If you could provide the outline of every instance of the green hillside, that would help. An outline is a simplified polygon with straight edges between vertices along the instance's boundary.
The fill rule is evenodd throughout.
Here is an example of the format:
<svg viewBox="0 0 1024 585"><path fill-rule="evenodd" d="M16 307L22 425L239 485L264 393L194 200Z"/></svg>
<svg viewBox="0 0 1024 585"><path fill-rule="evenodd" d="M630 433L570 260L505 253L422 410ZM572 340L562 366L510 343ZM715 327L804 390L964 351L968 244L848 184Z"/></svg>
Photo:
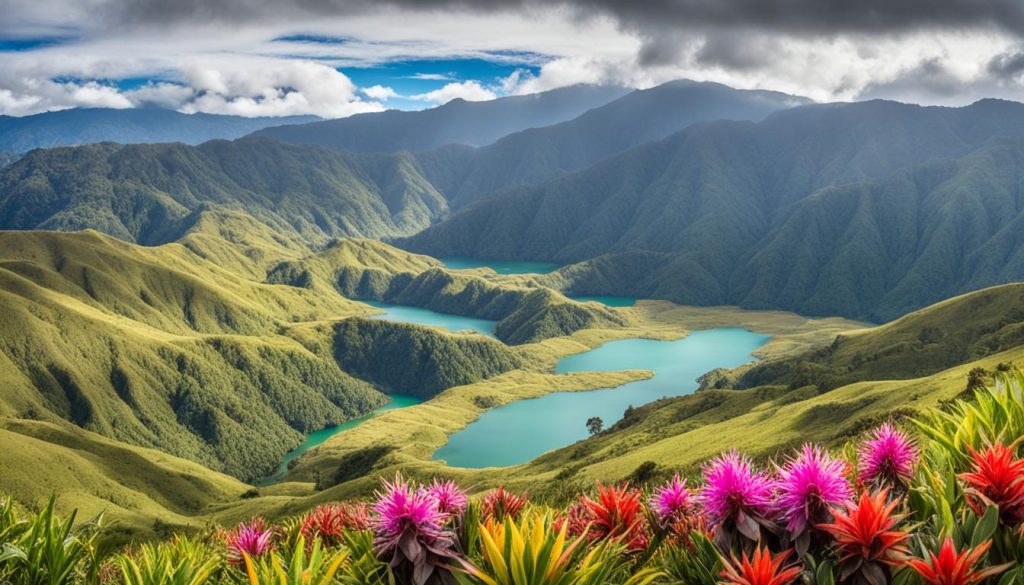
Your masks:
<svg viewBox="0 0 1024 585"><path fill-rule="evenodd" d="M179 144L129 145L104 144L33 151L0 172L0 229L45 229L67 231L92 228L125 240L148 244L171 242L189 224L192 214L213 206L246 211L279 233L299 234L306 242L322 243L335 236L361 236L376 237L416 233L448 210L446 200L422 175L417 162L409 155L346 155L315 147L287 145L263 139L248 139L231 142L213 141L195 147Z"/></svg>
<svg viewBox="0 0 1024 585"><path fill-rule="evenodd" d="M92 518L103 512L120 541L167 536L174 530L203 528L209 524L208 516L224 503L237 501L251 488L237 479L213 471L199 464L177 458L157 450L141 448L108 439L70 425L28 420L0 418L0 440L4 446L4 457L0 458L0 491L26 506L35 507L44 503L52 493L59 493L58 505L61 510L79 509L83 518Z"/></svg>
<svg viewBox="0 0 1024 585"><path fill-rule="evenodd" d="M698 125L660 142L645 144L576 173L480 202L399 244L408 249L433 255L542 260L571 265L544 279L548 285L576 294L604 294L667 299L690 305L735 304L750 308L791 310L809 315L839 315L868 321L886 321L956 294L1024 278L1019 209L1024 209L1018 184L1024 145L1016 138L1024 128L1024 104L987 100L962 108L921 107L882 101L797 107L774 114L760 123L717 122Z"/></svg>
<svg viewBox="0 0 1024 585"><path fill-rule="evenodd" d="M455 335L437 334L419 326L381 321L351 318L335 325L334 357L343 369L372 383L390 394L413 395L422 398L431 398L447 388L468 384L508 371L527 367L522 359L503 344L475 335Z"/></svg>
<svg viewBox="0 0 1024 585"><path fill-rule="evenodd" d="M345 297L421 307L444 313L464 315L498 321L496 336L506 343L517 345L570 334L580 329L626 326L626 319L614 311L599 305L577 303L552 290L518 282L500 283L476 275L448 272L433 258L410 254L366 240L347 239L333 243L320 253L301 259L281 262L270 269L266 281L317 290L334 288Z"/></svg>

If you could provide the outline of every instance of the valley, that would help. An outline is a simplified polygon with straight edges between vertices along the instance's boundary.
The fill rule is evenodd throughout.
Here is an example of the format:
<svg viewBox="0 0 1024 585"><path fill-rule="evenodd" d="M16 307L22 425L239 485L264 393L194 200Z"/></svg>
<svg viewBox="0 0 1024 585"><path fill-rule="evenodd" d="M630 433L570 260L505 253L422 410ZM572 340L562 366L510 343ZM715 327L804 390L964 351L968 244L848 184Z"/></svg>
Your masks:
<svg viewBox="0 0 1024 585"><path fill-rule="evenodd" d="M288 519L326 503L373 498L383 478L456 480L474 499L497 487L528 495L535 506L563 507L600 483L649 487L678 475L698 481L707 460L736 447L764 466L809 440L838 453L887 420L903 426L997 381L1024 362L1024 243L1020 234L1023 108L1016 103L986 100L961 108L925 107L879 101L813 105L798 97L681 80L638 91L583 87L525 100L380 114L259 129L252 135L195 143L103 143L38 149L5 158L0 176L0 441L12 447L0 460L0 493L33 510L60 484L57 512L107 515L111 547L205 531L255 518Z"/></svg>

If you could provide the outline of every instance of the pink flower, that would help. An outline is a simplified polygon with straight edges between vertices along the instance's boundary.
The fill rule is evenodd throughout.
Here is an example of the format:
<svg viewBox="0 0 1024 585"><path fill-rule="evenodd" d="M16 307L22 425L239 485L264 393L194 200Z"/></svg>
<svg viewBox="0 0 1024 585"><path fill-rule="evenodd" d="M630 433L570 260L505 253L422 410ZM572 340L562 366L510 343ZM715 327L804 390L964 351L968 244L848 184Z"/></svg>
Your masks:
<svg viewBox="0 0 1024 585"><path fill-rule="evenodd" d="M453 556L453 535L444 528L449 516L438 508L438 500L426 490L416 489L397 475L393 482L383 481L383 491L377 493L378 500L372 507L376 515L372 522L375 534L374 551L379 558L390 559L391 566L401 577L414 585L424 585L437 570L444 570L447 560Z"/></svg>
<svg viewBox="0 0 1024 585"><path fill-rule="evenodd" d="M655 512L660 525L664 527L692 514L694 510L694 504L691 491L686 487L686 480L681 478L676 474L667 484L655 490L648 502L650 509Z"/></svg>
<svg viewBox="0 0 1024 585"><path fill-rule="evenodd" d="M432 484L423 488L427 494L433 497L437 500L439 510L445 514L454 515L461 515L466 508L467 504L467 496L454 481L448 480L443 481L435 479Z"/></svg>
<svg viewBox="0 0 1024 585"><path fill-rule="evenodd" d="M760 522L770 514L772 508L773 482L764 473L753 470L749 459L732 450L710 461L704 466L705 486L698 497L710 525L716 529L716 536L723 542L731 540L731 534L734 528L751 540L760 540Z"/></svg>
<svg viewBox="0 0 1024 585"><path fill-rule="evenodd" d="M804 445L795 458L789 459L784 467L778 469L777 494L777 509L781 520L787 522L787 529L794 538L805 532L808 526L830 521L829 508L841 506L851 500L853 493L852 488L846 476L848 466L845 461L834 459L819 446Z"/></svg>
<svg viewBox="0 0 1024 585"><path fill-rule="evenodd" d="M228 560L230 564L240 565L244 564L244 556L255 558L259 557L271 549L271 543L272 531L264 526L264 519L256 518L247 523L241 523L233 530L224 534L228 553Z"/></svg>
<svg viewBox="0 0 1024 585"><path fill-rule="evenodd" d="M870 438L863 443L858 452L860 463L858 481L863 485L875 483L906 484L913 476L914 465L918 457L918 450L904 433L895 428L891 423L886 422L872 432Z"/></svg>

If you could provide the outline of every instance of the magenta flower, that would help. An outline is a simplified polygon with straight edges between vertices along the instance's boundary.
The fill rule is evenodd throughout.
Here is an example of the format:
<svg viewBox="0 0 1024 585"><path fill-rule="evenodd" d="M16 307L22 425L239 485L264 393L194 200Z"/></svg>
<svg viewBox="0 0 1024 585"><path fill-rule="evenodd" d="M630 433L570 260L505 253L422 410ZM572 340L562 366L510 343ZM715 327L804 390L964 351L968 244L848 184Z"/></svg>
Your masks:
<svg viewBox="0 0 1024 585"><path fill-rule="evenodd" d="M918 457L918 450L907 436L890 423L886 422L872 432L870 438L865 441L858 451L860 463L858 481L863 485L875 483L906 484L913 476L914 465Z"/></svg>
<svg viewBox="0 0 1024 585"><path fill-rule="evenodd" d="M462 514L467 506L467 496L454 481L448 480L443 481L435 479L431 485L425 487L421 489L437 500L439 510L445 514L457 516Z"/></svg>
<svg viewBox="0 0 1024 585"><path fill-rule="evenodd" d="M425 489L415 489L398 474L393 482L383 481L383 491L376 493L378 500L372 507L376 515L372 522L375 534L374 551L379 558L385 559L390 557L390 564L399 576L405 576L398 581L421 585L427 583L435 571L442 571L446 560L452 557L453 535L444 528L449 516L438 508L438 500Z"/></svg>
<svg viewBox="0 0 1024 585"><path fill-rule="evenodd" d="M760 526L766 523L772 509L773 482L767 475L753 469L749 459L732 450L706 463L704 467L705 487L697 496L711 527L716 528L716 537L723 547L730 545L734 530L753 541L760 541Z"/></svg>
<svg viewBox="0 0 1024 585"><path fill-rule="evenodd" d="M846 476L848 466L845 461L834 459L819 446L808 445L803 446L795 458L790 458L784 467L778 468L777 494L776 505L780 520L787 523L786 528L794 539L802 535L808 527L831 521L829 511L831 507L838 507L850 501L853 494L852 488Z"/></svg>
<svg viewBox="0 0 1024 585"><path fill-rule="evenodd" d="M225 540L227 548L227 556L229 563L237 565L245 564L244 557L256 558L261 556L271 549L271 543L272 531L264 526L264 519L256 518L247 523L241 523L233 530L225 533Z"/></svg>
<svg viewBox="0 0 1024 585"><path fill-rule="evenodd" d="M681 478L676 474L667 484L655 490L648 502L649 507L656 515L661 526L665 527L692 514L694 506L692 494L686 485L686 480Z"/></svg>

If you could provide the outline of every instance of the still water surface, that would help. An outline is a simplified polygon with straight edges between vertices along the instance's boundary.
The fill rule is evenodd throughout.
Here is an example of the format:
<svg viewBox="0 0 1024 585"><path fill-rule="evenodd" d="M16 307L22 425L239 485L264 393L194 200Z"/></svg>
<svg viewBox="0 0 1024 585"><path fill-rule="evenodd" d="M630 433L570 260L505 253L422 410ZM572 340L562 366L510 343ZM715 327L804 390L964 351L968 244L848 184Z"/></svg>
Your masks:
<svg viewBox="0 0 1024 585"><path fill-rule="evenodd" d="M680 341L662 341L635 339L609 342L593 350L563 358L556 366L557 373L638 369L652 370L654 377L613 388L581 392L558 392L534 399L522 400L486 412L466 428L450 437L449 442L434 454L435 459L444 460L451 466L475 468L514 465L529 461L550 450L571 444L587 436L586 421L593 416L601 417L607 427L618 420L629 405L638 406L663 397L689 394L698 387L696 379L704 373L719 367L731 368L752 360L752 353L768 340L768 336L737 328L722 328L695 332Z"/></svg>

